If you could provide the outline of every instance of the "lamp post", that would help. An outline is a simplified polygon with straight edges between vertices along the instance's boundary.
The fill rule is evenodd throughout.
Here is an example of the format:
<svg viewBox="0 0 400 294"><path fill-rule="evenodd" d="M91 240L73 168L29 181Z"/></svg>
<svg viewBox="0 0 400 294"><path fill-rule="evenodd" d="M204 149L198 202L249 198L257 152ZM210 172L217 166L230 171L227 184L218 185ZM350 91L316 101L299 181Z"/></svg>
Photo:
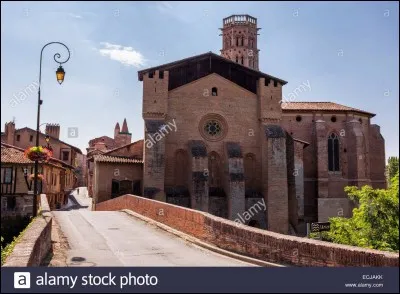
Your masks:
<svg viewBox="0 0 400 294"><path fill-rule="evenodd" d="M56 72L56 77L59 84L61 85L64 80L65 74L62 64L67 62L70 58L70 52L68 47L64 44L60 42L49 42L42 47L40 55L40 67L39 74L38 97L37 121L36 136L36 147L39 147L39 136L40 130L39 132L40 124L40 107L43 102L41 99L41 93L40 89L41 85L42 60L43 50L48 46L54 44L58 44L63 46L67 49L68 53L68 57L64 61L60 61L61 55L62 54L58 53L54 54L54 59L59 65L59 66ZM38 190L37 192L38 180L38 160L35 160L34 178L33 213L34 218L37 214L37 198ZM49 137L45 139L48 142Z"/></svg>

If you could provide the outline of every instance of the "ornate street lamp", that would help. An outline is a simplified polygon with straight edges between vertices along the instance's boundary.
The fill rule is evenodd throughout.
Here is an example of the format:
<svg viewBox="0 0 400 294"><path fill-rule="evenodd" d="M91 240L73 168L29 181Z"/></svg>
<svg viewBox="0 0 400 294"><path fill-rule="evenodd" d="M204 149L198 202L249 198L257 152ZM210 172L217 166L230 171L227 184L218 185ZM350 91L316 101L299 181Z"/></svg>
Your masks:
<svg viewBox="0 0 400 294"><path fill-rule="evenodd" d="M56 72L56 74L57 80L60 85L62 84L64 80L65 72L62 66L60 65Z"/></svg>
<svg viewBox="0 0 400 294"><path fill-rule="evenodd" d="M64 81L65 73L64 69L62 68L61 64L66 63L70 58L70 51L68 47L64 44L60 42L50 42L42 47L40 57L39 83L38 88L38 104L37 117L36 140L36 147L39 147L39 143L40 113L40 107L44 101L41 98L41 93L40 89L41 85L42 58L44 48L48 46L48 45L57 44L64 46L68 52L68 57L64 61L60 61L61 55L59 52L54 55L54 59L59 65L56 74L57 80L60 85ZM38 180L38 160L35 160L34 182L33 209L33 217L37 216L37 198L38 190L37 192ZM47 144L51 138L47 134L46 139Z"/></svg>

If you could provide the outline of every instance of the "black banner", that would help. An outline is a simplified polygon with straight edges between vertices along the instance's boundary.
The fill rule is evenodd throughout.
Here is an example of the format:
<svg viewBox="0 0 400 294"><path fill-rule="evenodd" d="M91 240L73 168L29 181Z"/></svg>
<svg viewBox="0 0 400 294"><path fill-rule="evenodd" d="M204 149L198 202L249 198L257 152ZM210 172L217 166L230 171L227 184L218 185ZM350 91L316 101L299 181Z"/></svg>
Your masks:
<svg viewBox="0 0 400 294"><path fill-rule="evenodd" d="M140 267L58 267L50 268L40 267L36 268L1 268L1 293L161 293L280 293L284 292L301 293L399 293L399 268L296 268L292 267L280 268L264 268L260 267L250 268L224 268L220 267L210 268L160 267L156 268Z"/></svg>

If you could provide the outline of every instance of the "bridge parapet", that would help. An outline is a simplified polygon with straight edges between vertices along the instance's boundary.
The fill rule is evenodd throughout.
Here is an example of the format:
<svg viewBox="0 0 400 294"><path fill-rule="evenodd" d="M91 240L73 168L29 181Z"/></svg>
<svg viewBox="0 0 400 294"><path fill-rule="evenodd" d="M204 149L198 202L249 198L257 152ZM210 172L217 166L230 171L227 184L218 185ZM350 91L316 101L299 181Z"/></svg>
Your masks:
<svg viewBox="0 0 400 294"><path fill-rule="evenodd" d="M52 245L51 239L52 215L50 211L50 207L45 194L40 194L40 213L28 226L11 253L7 258L3 266L13 267L17 267L40 266L43 261L51 249Z"/></svg>
<svg viewBox="0 0 400 294"><path fill-rule="evenodd" d="M100 211L111 211L127 209L140 214L223 249L269 262L297 266L310 266L333 267L351 266L364 267L399 267L399 254L344 245L286 235L251 227L212 215L208 213L154 200L132 195L125 195L97 204L95 210Z"/></svg>

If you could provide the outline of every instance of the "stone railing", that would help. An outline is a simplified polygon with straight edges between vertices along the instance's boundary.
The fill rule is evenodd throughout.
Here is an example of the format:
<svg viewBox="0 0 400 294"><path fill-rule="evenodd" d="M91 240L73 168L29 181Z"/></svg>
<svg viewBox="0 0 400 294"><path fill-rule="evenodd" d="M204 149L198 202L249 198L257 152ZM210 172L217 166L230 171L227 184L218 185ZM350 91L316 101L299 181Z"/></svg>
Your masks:
<svg viewBox="0 0 400 294"><path fill-rule="evenodd" d="M52 244L51 241L52 216L46 195L42 194L40 198L40 213L33 221L25 231L14 248L11 254L7 258L3 266L16 267L39 266L47 255L51 249Z"/></svg>
<svg viewBox="0 0 400 294"><path fill-rule="evenodd" d="M269 262L295 266L314 266L337 267L347 266L366 267L379 267L386 266L399 267L399 254L344 245L335 244L327 242L280 234L247 226L206 213L170 204L132 195L125 195L97 204L96 211L112 211L126 209L130 210L211 244L223 249Z"/></svg>

